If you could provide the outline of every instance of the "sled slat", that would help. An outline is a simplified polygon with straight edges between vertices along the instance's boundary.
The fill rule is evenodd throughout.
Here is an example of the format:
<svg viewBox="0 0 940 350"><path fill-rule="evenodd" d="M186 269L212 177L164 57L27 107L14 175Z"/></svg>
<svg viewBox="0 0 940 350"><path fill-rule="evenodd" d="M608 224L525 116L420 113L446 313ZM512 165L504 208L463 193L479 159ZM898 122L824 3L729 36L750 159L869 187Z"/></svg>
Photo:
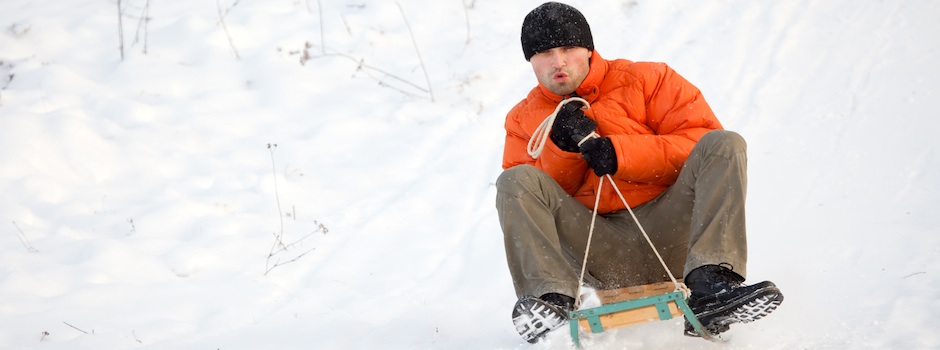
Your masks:
<svg viewBox="0 0 940 350"><path fill-rule="evenodd" d="M609 304L629 300L633 300L651 296L665 294L671 292L675 289L675 285L671 282L660 282L656 283L615 289L603 290L597 290L596 293L602 304Z"/></svg>

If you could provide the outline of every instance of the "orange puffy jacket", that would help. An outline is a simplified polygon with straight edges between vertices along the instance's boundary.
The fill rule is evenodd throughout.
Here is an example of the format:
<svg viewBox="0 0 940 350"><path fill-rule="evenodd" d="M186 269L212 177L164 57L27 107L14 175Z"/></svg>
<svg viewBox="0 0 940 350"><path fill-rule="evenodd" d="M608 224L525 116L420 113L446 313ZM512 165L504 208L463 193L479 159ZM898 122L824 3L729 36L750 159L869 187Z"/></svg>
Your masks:
<svg viewBox="0 0 940 350"><path fill-rule="evenodd" d="M597 133L611 139L617 156L618 170L613 176L628 203L634 207L654 199L676 181L680 170L694 145L706 132L723 128L699 90L664 63L634 62L627 60L604 60L596 50L592 53L589 73L575 93L589 102L591 107L584 114L598 123ZM521 164L530 164L539 168L556 180L565 191L589 208L593 208L599 179L587 165L580 153L562 151L551 141L546 142L544 150L538 159L534 159L527 153L527 145L535 130L565 97L556 95L540 84L508 113L505 124L506 134L503 162L503 170ZM599 206L599 213L611 213L625 208L611 185L607 182L603 188Z"/></svg>

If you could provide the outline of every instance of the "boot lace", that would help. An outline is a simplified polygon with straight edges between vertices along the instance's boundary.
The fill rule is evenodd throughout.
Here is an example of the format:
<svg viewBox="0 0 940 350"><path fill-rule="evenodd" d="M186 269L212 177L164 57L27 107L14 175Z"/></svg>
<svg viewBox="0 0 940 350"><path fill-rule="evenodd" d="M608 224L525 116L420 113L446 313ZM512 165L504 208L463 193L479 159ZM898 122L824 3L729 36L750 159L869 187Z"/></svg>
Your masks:
<svg viewBox="0 0 940 350"><path fill-rule="evenodd" d="M733 271L733 265L726 263L722 263L717 266L720 268L715 271L717 277L722 281L735 286L741 285L745 279L742 276L734 272Z"/></svg>

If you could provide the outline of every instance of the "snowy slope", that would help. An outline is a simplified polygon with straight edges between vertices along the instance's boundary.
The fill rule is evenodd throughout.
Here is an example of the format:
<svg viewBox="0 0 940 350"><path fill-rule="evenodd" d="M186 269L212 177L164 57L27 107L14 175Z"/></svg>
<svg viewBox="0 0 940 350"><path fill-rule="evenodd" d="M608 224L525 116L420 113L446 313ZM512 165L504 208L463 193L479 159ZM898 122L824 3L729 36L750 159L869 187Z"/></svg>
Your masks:
<svg viewBox="0 0 940 350"><path fill-rule="evenodd" d="M519 339L508 318L514 300L495 211L493 182L500 171L504 114L536 83L517 41L523 16L542 1L230 1L213 2L122 0L121 26L115 0L49 1L6 0L0 3L0 168L0 326L0 349L398 349L565 348L571 343L564 331L533 347ZM698 2L621 0L572 2L591 22L597 48L605 57L666 62L701 89L726 128L741 132L749 142L749 279L773 279L787 296L779 311L758 323L736 326L730 343L714 344L681 336L679 321L656 322L584 338L590 348L792 349L797 348L938 348L940 341L930 322L940 311L940 158L939 67L940 3L932 1L722 1ZM277 235L289 247L269 259Z"/></svg>

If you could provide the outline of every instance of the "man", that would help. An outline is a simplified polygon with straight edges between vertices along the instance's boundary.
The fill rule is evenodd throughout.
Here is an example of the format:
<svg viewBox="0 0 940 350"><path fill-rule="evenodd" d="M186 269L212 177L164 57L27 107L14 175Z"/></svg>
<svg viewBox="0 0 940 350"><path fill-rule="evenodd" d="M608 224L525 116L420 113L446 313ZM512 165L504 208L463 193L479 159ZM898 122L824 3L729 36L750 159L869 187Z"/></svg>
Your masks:
<svg viewBox="0 0 940 350"><path fill-rule="evenodd" d="M742 284L746 271L745 199L746 183L746 146L742 136L723 129L699 90L665 64L603 59L595 49L589 24L576 8L551 1L532 10L523 21L521 39L524 56L531 64L539 84L509 112L505 122L506 136L502 173L497 180L497 207L509 266L518 300L513 310L513 321L523 338L533 343L546 333L563 325L574 306L600 176L611 175L673 274L682 277L693 293L687 302L709 332L725 332L732 323L745 323L761 318L782 303L783 296L774 284L766 281L750 286ZM590 250L586 261L587 281L599 288L616 288L667 281L667 274L609 182L601 190ZM541 154L531 155L528 147L541 123L559 107ZM562 103L572 96L587 100L589 107L579 102ZM686 335L697 335L687 322Z"/></svg>

